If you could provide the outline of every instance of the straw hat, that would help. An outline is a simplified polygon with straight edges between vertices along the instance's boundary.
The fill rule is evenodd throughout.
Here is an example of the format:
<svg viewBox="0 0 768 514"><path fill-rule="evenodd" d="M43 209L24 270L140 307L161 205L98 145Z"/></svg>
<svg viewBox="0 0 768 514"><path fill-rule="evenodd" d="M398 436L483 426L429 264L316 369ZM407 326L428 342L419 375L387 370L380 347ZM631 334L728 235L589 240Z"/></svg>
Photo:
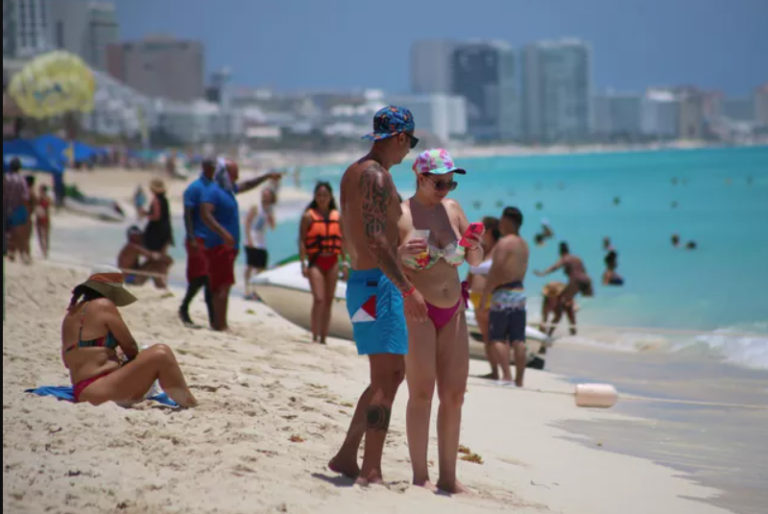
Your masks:
<svg viewBox="0 0 768 514"><path fill-rule="evenodd" d="M166 192L165 183L164 185L163 179L155 178L150 181L150 185L149 187L152 192L156 194L162 194Z"/></svg>
<svg viewBox="0 0 768 514"><path fill-rule="evenodd" d="M542 289L542 294L546 297L555 297L560 296L567 286L564 282L553 281L545 285Z"/></svg>
<svg viewBox="0 0 768 514"><path fill-rule="evenodd" d="M105 297L113 301L117 307L128 305L136 301L138 299L123 287L124 281L124 277L121 270L112 266L104 265L93 267L91 276L86 281L81 284L100 293Z"/></svg>

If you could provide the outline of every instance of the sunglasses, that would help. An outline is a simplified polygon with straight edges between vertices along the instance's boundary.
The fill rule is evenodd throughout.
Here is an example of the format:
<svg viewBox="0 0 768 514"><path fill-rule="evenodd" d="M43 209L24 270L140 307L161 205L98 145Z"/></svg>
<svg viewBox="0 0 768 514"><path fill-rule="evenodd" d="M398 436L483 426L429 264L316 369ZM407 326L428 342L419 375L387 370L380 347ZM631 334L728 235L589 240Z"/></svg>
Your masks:
<svg viewBox="0 0 768 514"><path fill-rule="evenodd" d="M411 134L407 132L403 133L408 136L410 140L410 148L413 149L418 145L419 139Z"/></svg>
<svg viewBox="0 0 768 514"><path fill-rule="evenodd" d="M443 181L435 179L432 179L432 184L436 191L451 191L455 190L458 185L458 182L452 180L450 181Z"/></svg>

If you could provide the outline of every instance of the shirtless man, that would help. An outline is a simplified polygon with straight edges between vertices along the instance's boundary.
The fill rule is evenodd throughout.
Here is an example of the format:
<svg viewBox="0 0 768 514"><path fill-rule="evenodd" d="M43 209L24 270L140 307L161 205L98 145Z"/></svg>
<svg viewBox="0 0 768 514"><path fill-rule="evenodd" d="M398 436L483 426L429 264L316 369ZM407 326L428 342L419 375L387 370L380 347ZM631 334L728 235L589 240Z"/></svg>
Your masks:
<svg viewBox="0 0 768 514"><path fill-rule="evenodd" d="M381 459L395 394L404 377L404 355L409 351L405 317L420 321L427 320L427 309L423 298L403 274L397 255L399 239L397 222L401 214L400 201L389 171L390 167L401 162L418 141L413 135L414 123L412 113L401 107L389 106L377 111L373 121L374 132L364 137L374 141L370 152L347 169L342 177L340 198L343 239L352 266L347 287L347 306L353 326L358 353L369 356L370 384L360 397L344 442L329 464L330 469L350 477L357 477L357 483L364 485L382 482ZM366 438L362 468L357 465L357 453L363 434Z"/></svg>
<svg viewBox="0 0 768 514"><path fill-rule="evenodd" d="M555 264L543 271L537 270L533 272L538 276L544 276L560 268L564 268L565 273L569 278L569 282L567 286L560 296L560 300L565 308L571 306L575 295L580 292L585 297L593 296L593 291L591 278L587 275L585 267L581 259L578 257L569 253L569 248L567 243L562 241L559 249L561 257ZM571 334L575 335L576 331L575 326L571 326Z"/></svg>
<svg viewBox="0 0 768 514"><path fill-rule="evenodd" d="M141 285L147 281L150 275L136 274L131 272L139 271L157 274L152 277L157 288L166 288L165 276L173 261L170 256L148 250L142 245L143 233L137 226L133 225L127 231L128 240L119 253L117 260L118 267L124 272L126 284ZM140 265L140 256L148 259Z"/></svg>
<svg viewBox="0 0 768 514"><path fill-rule="evenodd" d="M523 281L528 267L529 249L527 244L518 234L523 221L522 211L515 207L507 207L503 211L499 226L502 236L494 249L493 260L480 303L481 309L487 309L488 301L490 296L489 331L491 365L495 368L501 366L503 383L512 384L510 364L510 344L513 348L516 368L515 385L522 388L526 361L525 333L526 325L526 298L523 287Z"/></svg>

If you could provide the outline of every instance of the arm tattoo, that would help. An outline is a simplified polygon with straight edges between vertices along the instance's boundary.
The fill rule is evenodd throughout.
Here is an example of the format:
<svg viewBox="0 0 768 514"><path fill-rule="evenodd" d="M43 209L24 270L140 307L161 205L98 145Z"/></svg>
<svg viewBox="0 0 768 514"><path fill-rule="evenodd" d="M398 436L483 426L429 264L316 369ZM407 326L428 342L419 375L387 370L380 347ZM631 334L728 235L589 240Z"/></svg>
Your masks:
<svg viewBox="0 0 768 514"><path fill-rule="evenodd" d="M382 405L370 405L367 410L367 428L377 430L387 431L390 421L391 409Z"/></svg>
<svg viewBox="0 0 768 514"><path fill-rule="evenodd" d="M409 289L410 285L398 264L395 249L387 240L386 233L388 226L387 216L390 203L393 199L394 188L390 182L386 180L385 170L379 163L374 163L363 171L360 182L360 191L362 195L362 212L364 232L372 252L381 270L401 292Z"/></svg>
<svg viewBox="0 0 768 514"><path fill-rule="evenodd" d="M378 164L373 164L363 171L360 183L360 189L363 196L363 201L362 205L364 229L366 237L373 238L379 235L384 235L386 228L386 217L388 205L391 200L391 193L389 190L388 185L383 179L383 168Z"/></svg>

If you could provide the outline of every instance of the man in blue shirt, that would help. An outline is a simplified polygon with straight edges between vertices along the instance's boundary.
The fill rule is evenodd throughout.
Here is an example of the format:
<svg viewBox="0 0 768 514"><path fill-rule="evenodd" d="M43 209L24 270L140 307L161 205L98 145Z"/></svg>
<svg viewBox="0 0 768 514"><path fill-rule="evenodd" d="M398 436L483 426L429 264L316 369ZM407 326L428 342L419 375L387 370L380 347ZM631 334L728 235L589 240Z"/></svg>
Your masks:
<svg viewBox="0 0 768 514"><path fill-rule="evenodd" d="M233 160L220 161L215 173L213 183L203 191L201 217L208 230L203 237L208 267L208 279L213 298L214 330L227 330L227 310L229 290L235 282L234 265L240 243L240 216L236 194L247 191L270 179L279 180L283 174L271 172L256 178L238 183L239 168Z"/></svg>
<svg viewBox="0 0 768 514"><path fill-rule="evenodd" d="M212 294L210 289L208 275L208 264L204 249L204 237L207 232L207 228L201 217L200 210L204 191L212 184L216 161L212 158L207 158L202 161L202 172L199 178L191 183L183 193L184 207L184 217L186 232L185 246L187 254L187 274L188 288L179 310L181 321L187 326L195 326L189 315L189 304L200 289L204 288L205 301L207 306L209 322L212 327L214 323Z"/></svg>

